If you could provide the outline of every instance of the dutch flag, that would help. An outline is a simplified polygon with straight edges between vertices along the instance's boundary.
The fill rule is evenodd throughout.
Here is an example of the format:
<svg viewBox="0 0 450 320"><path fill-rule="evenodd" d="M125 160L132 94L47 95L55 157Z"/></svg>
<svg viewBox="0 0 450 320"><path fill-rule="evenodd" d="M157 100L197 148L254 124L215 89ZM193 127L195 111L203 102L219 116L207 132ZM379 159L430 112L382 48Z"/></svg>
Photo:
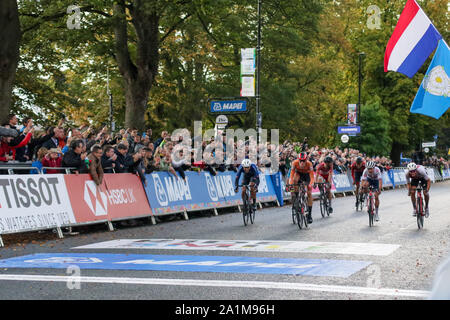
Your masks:
<svg viewBox="0 0 450 320"><path fill-rule="evenodd" d="M387 72L388 70L399 72L411 78L412 78L430 55L436 48L439 41L442 37L430 20L415 0L408 0L400 16L399 20L389 41L385 52L384 65L384 71Z"/></svg>

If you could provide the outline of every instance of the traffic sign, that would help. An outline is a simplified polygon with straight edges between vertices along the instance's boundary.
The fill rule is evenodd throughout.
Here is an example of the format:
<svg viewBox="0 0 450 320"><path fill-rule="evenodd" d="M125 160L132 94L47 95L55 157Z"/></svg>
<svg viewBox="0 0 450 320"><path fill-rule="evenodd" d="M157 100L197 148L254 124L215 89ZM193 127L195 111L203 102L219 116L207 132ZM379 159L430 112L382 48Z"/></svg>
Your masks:
<svg viewBox="0 0 450 320"><path fill-rule="evenodd" d="M343 143L348 143L349 139L349 136L347 135L342 135L341 140Z"/></svg>
<svg viewBox="0 0 450 320"><path fill-rule="evenodd" d="M239 113L245 113L249 111L248 108L249 104L248 99L239 97L240 98L226 98L208 99L208 112L211 114L215 114L219 113L221 114L228 113L226 114Z"/></svg>
<svg viewBox="0 0 450 320"><path fill-rule="evenodd" d="M432 147L436 147L436 141L432 141L434 142L428 142L422 143L422 148Z"/></svg>
<svg viewBox="0 0 450 320"><path fill-rule="evenodd" d="M216 119L216 124L221 125L227 125L228 123L228 118L224 115L219 115Z"/></svg>
<svg viewBox="0 0 450 320"><path fill-rule="evenodd" d="M426 148L424 149L425 153L429 153L430 149L428 148Z"/></svg>
<svg viewBox="0 0 450 320"><path fill-rule="evenodd" d="M339 126L338 129L338 134L357 134L361 132L361 130L360 126Z"/></svg>

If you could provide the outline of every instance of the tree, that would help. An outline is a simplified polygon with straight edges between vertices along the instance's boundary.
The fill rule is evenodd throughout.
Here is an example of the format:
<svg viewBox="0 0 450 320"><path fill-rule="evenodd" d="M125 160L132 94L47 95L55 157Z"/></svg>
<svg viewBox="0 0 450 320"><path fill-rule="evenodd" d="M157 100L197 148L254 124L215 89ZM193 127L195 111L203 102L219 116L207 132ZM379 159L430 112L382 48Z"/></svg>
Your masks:
<svg viewBox="0 0 450 320"><path fill-rule="evenodd" d="M21 37L18 11L18 7L15 0L2 0L0 3L0 82L0 120L2 124L5 120L10 110L12 92L17 65L18 65L19 57L20 37Z"/></svg>

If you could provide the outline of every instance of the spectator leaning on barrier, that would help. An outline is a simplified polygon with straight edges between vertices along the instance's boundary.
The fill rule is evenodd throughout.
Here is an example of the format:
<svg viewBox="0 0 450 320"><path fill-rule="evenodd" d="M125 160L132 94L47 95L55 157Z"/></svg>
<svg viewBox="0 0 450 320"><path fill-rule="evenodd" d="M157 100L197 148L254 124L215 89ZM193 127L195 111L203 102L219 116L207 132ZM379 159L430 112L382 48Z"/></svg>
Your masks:
<svg viewBox="0 0 450 320"><path fill-rule="evenodd" d="M103 181L103 176L104 174L101 162L102 155L103 153L102 148L98 145L94 145L91 152L87 157L89 161L89 172L96 185L101 185Z"/></svg>
<svg viewBox="0 0 450 320"><path fill-rule="evenodd" d="M73 140L68 151L64 154L62 162L62 167L68 167L75 168L75 172L79 174L86 173L88 172L85 161L87 155L85 151L85 146L82 140Z"/></svg>

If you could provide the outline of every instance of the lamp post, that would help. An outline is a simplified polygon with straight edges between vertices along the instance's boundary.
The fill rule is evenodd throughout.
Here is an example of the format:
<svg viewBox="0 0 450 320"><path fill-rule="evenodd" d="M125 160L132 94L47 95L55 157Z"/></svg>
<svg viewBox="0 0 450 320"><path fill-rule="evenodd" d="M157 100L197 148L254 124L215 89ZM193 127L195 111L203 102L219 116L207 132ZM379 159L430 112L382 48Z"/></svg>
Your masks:
<svg viewBox="0 0 450 320"><path fill-rule="evenodd" d="M261 39L261 14L262 0L258 0L258 9L257 7L258 15L258 22L257 45L257 61L256 84L256 120L257 138L257 142L260 143L261 136L262 118L262 114L260 111L260 61Z"/></svg>
<svg viewBox="0 0 450 320"><path fill-rule="evenodd" d="M358 75L358 120L359 118L358 122L361 123L361 93L362 75L362 59L365 54L364 52L360 52L358 58L359 62Z"/></svg>

